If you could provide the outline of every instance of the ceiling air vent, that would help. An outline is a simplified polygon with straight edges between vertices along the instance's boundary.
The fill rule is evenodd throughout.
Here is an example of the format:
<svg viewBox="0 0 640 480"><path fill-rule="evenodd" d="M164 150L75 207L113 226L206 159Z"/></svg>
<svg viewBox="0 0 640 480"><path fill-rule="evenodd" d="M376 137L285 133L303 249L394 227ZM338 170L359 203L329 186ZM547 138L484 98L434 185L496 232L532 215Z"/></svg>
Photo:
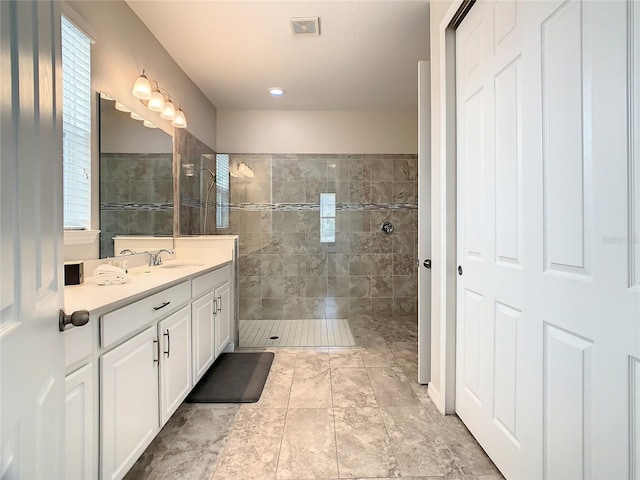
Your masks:
<svg viewBox="0 0 640 480"><path fill-rule="evenodd" d="M298 17L296 18L290 18L290 23L291 31L293 36L317 36L320 34L319 29L319 17Z"/></svg>

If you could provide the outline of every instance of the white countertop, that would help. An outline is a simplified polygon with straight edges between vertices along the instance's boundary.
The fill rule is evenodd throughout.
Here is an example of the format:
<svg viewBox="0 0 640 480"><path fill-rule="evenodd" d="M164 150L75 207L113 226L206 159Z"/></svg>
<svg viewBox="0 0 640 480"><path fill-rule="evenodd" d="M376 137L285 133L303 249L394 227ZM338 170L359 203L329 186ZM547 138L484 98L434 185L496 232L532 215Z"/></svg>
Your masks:
<svg viewBox="0 0 640 480"><path fill-rule="evenodd" d="M163 266L149 267L145 266L129 269L129 273L125 284L103 286L95 284L93 277L87 277L82 285L67 286L64 289L64 297L65 311L69 313L79 310L87 310L91 313L101 310L107 310L120 307L185 280L232 262L232 251L221 250L208 255L206 259L200 260L191 260L181 259L164 262ZM191 264L168 269L173 264Z"/></svg>

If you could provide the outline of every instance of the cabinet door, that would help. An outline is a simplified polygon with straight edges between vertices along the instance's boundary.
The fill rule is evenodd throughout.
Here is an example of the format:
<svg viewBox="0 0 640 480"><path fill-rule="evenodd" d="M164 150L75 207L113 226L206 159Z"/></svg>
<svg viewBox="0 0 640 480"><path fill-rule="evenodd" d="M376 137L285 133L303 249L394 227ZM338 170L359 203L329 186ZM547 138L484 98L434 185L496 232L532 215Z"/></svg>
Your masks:
<svg viewBox="0 0 640 480"><path fill-rule="evenodd" d="M120 480L127 472L151 442L159 430L158 389L158 349L156 334L156 326L153 326L100 357L100 384L101 416L100 427L101 449L101 479Z"/></svg>
<svg viewBox="0 0 640 480"><path fill-rule="evenodd" d="M192 318L193 372L193 385L197 383L211 365L215 359L214 326L214 295L212 291L192 303Z"/></svg>
<svg viewBox="0 0 640 480"><path fill-rule="evenodd" d="M231 323L232 319L231 312L230 283L228 282L215 289L215 292L217 308L216 316L215 329L216 348L215 355L218 356L230 341L231 337L232 327Z"/></svg>
<svg viewBox="0 0 640 480"><path fill-rule="evenodd" d="M89 363L65 377L65 479L84 479L97 478L97 466L94 466L95 445L94 436L94 396L93 363Z"/></svg>
<svg viewBox="0 0 640 480"><path fill-rule="evenodd" d="M161 340L160 365L160 403L161 425L164 425L187 395L191 388L191 312L189 307L186 307L159 322L158 327L158 336Z"/></svg>

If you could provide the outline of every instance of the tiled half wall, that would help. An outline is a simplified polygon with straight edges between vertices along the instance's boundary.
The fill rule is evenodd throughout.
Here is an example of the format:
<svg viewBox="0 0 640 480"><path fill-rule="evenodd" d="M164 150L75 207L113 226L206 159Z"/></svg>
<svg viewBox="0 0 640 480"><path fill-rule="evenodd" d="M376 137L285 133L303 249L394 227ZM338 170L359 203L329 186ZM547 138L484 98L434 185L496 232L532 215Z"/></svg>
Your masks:
<svg viewBox="0 0 640 480"><path fill-rule="evenodd" d="M289 154L285 155L230 155L231 186L230 229L219 233L238 234L240 239L240 320L348 318L359 314L410 315L417 313L417 155L329 155ZM335 193L335 242L320 242L320 193ZM388 235L381 232L380 225L386 221L393 222L394 232Z"/></svg>

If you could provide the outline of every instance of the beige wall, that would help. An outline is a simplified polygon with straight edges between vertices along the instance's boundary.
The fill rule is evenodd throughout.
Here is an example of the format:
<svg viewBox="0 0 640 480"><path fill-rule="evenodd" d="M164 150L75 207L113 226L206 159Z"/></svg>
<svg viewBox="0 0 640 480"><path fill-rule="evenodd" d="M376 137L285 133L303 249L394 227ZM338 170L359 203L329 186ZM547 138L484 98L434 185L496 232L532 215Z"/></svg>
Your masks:
<svg viewBox="0 0 640 480"><path fill-rule="evenodd" d="M385 112L341 111L269 111L219 110L217 123L218 151L232 153L329 153L412 154L417 153L417 111Z"/></svg>
<svg viewBox="0 0 640 480"><path fill-rule="evenodd" d="M431 0L430 5L430 47L431 69L431 182L432 204L431 208L433 265L432 269L431 320L431 382L429 386L429 393L441 412L453 413L451 399L446 396L451 385L444 385L445 376L449 381L449 376L444 372L453 367L444 356L446 342L455 341L455 336L446 336L445 320L447 310L450 306L450 301L447 297L446 283L451 280L446 273L452 266L447 266L448 254L445 243L447 226L447 217L442 200L443 196L450 192L446 191L447 181L446 172L443 168L442 121L442 100L441 90L444 78L442 65L440 24L454 2L453 0Z"/></svg>
<svg viewBox="0 0 640 480"><path fill-rule="evenodd" d="M187 116L189 131L212 148L216 147L216 109L183 71L124 1L116 1L69 1L68 3L86 22L96 35L96 42L92 47L92 85L94 90L107 92L116 99L170 133L174 130L170 122L160 119L159 114L148 110L130 93L134 82L144 68L149 78L155 80L175 97Z"/></svg>
<svg viewBox="0 0 640 480"><path fill-rule="evenodd" d="M183 71L124 1L119 0L105 1L76 1L63 3L63 10L70 18L96 38L96 42L92 47L92 91L97 92L102 91L107 93L169 133L174 134L170 122L160 119L159 114L150 111L130 94L135 78L145 69L148 77L157 81L176 98L185 112L188 122L188 130L212 148L216 148L216 109ZM90 245L75 245L65 246L65 259L98 258L98 245L97 241ZM99 229L98 176L95 172L92 177L92 229ZM98 122L94 121L92 170L98 173ZM94 119L97 119L97 103L94 95L93 104Z"/></svg>

